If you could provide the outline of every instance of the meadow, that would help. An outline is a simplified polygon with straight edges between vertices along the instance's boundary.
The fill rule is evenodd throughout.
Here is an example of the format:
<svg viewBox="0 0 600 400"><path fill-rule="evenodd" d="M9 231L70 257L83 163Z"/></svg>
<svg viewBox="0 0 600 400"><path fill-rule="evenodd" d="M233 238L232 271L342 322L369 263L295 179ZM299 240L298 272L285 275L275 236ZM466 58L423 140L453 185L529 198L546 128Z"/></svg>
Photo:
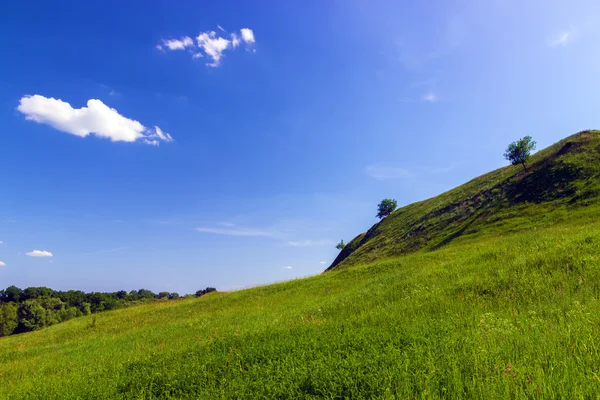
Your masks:
<svg viewBox="0 0 600 400"><path fill-rule="evenodd" d="M434 198L403 207L348 244L330 270L317 276L227 293L210 293L199 298L156 302L80 317L42 330L0 338L0 399L215 399L220 398L285 399L321 398L328 399L469 399L600 399L600 131L585 131L537 153L527 171L519 166L499 169Z"/></svg>
<svg viewBox="0 0 600 400"><path fill-rule="evenodd" d="M573 220L548 227L520 232L506 236L476 238L431 252L419 252L369 265L345 268L309 278L229 293L213 293L201 298L149 304L83 317L39 331L0 339L0 399L107 399L288 398L484 398L488 399L545 398L585 399L600 397L600 225L591 216L599 210L592 206Z"/></svg>

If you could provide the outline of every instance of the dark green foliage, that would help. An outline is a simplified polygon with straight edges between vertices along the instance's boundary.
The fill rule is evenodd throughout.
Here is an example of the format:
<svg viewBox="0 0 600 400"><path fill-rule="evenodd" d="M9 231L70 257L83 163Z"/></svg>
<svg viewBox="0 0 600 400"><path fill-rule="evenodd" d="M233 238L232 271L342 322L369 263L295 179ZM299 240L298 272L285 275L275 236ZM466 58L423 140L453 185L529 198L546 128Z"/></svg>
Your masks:
<svg viewBox="0 0 600 400"><path fill-rule="evenodd" d="M381 219L385 218L386 216L391 214L397 207L397 201L393 199L384 199L379 203L377 217Z"/></svg>
<svg viewBox="0 0 600 400"><path fill-rule="evenodd" d="M211 287L207 287L207 288L202 290L198 290L195 294L196 297L200 297L204 295L212 292L216 292L216 288Z"/></svg>
<svg viewBox="0 0 600 400"><path fill-rule="evenodd" d="M18 313L17 315L18 308L17 304L13 302L8 303L0 303L0 337L5 336L11 335L18 326Z"/></svg>
<svg viewBox="0 0 600 400"><path fill-rule="evenodd" d="M6 303L11 302L15 302L15 303L20 301L23 291L19 288L13 285L14 286L10 286L4 290L0 291L0 302Z"/></svg>
<svg viewBox="0 0 600 400"><path fill-rule="evenodd" d="M140 289L137 291L136 298L137 299L141 299L139 300L147 299L151 299L155 297L156 296L152 291L144 289Z"/></svg>
<svg viewBox="0 0 600 400"><path fill-rule="evenodd" d="M336 246L336 249L340 250L344 249L344 248L346 245L342 239Z"/></svg>
<svg viewBox="0 0 600 400"><path fill-rule="evenodd" d="M105 311L113 310L158 299L173 300L182 297L177 293L162 292L158 294L146 289L135 290L130 292L122 291L111 293L96 292L86 293L77 290L61 291L56 291L46 287L30 287L23 290L15 286L11 286L0 291L0 337L12 334L33 331L77 317ZM213 288L206 288L205 293L217 290Z"/></svg>
<svg viewBox="0 0 600 400"><path fill-rule="evenodd" d="M18 316L19 324L16 332L26 332L40 329L46 326L50 325L47 317L50 310L46 310L40 303L38 300L30 299L20 303L18 310Z"/></svg>
<svg viewBox="0 0 600 400"><path fill-rule="evenodd" d="M532 140L532 136L525 136L517 141L510 144L504 153L504 157L512 163L512 165L523 165L523 168L526 169L526 162L530 157L532 152L536 147L536 142Z"/></svg>

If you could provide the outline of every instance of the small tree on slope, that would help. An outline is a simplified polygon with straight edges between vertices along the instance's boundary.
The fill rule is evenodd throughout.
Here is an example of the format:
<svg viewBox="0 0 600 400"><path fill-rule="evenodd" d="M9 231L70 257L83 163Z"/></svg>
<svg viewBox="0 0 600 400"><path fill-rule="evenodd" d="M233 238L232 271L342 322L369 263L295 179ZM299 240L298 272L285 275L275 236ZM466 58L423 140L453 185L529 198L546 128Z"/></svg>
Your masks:
<svg viewBox="0 0 600 400"><path fill-rule="evenodd" d="M337 244L336 247L338 250L342 250L345 246L345 244L343 240L341 240L340 243Z"/></svg>
<svg viewBox="0 0 600 400"><path fill-rule="evenodd" d="M525 170L527 170L526 163L530 157L531 153L536 147L536 142L532 140L532 136L525 136L517 141L510 144L504 153L504 157L511 162L512 165L516 165L521 164Z"/></svg>
<svg viewBox="0 0 600 400"><path fill-rule="evenodd" d="M397 201L393 199L383 199L378 206L378 212L377 217L381 219L392 213L396 208L397 206Z"/></svg>

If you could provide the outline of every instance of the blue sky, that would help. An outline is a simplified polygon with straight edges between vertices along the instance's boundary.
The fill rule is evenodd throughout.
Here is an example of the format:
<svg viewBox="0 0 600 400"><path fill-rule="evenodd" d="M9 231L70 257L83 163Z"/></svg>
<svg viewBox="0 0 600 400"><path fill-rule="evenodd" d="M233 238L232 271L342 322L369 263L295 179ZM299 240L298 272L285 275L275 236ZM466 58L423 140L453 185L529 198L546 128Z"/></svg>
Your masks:
<svg viewBox="0 0 600 400"><path fill-rule="evenodd" d="M376 205L384 197L396 198L401 205L428 198L506 163L501 154L510 141L531 134L541 148L580 130L598 127L600 4L595 1L437 1L419 2L351 1L263 2L34 2L4 2L0 7L0 122L2 126L0 153L0 288L11 285L106 291L146 288L187 293L209 286L229 290L320 273L336 256L335 242L349 240L375 223Z"/></svg>

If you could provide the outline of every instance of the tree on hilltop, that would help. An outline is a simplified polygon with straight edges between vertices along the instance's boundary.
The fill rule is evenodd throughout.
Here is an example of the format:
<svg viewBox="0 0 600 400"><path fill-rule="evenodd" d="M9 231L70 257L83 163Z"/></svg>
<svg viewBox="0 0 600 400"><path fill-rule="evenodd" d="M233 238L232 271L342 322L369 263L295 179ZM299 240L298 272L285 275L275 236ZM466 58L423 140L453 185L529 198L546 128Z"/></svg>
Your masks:
<svg viewBox="0 0 600 400"><path fill-rule="evenodd" d="M517 141L510 144L504 153L504 157L511 162L512 165L516 165L521 164L525 170L527 170L526 163L530 157L531 153L536 147L536 142L532 140L532 136L525 136Z"/></svg>
<svg viewBox="0 0 600 400"><path fill-rule="evenodd" d="M345 247L346 244L345 244L343 240L341 240L340 243L339 242L336 246L336 249L341 250Z"/></svg>
<svg viewBox="0 0 600 400"><path fill-rule="evenodd" d="M378 208L378 212L377 217L381 219L392 213L397 207L397 201L394 199L384 199L379 203Z"/></svg>

